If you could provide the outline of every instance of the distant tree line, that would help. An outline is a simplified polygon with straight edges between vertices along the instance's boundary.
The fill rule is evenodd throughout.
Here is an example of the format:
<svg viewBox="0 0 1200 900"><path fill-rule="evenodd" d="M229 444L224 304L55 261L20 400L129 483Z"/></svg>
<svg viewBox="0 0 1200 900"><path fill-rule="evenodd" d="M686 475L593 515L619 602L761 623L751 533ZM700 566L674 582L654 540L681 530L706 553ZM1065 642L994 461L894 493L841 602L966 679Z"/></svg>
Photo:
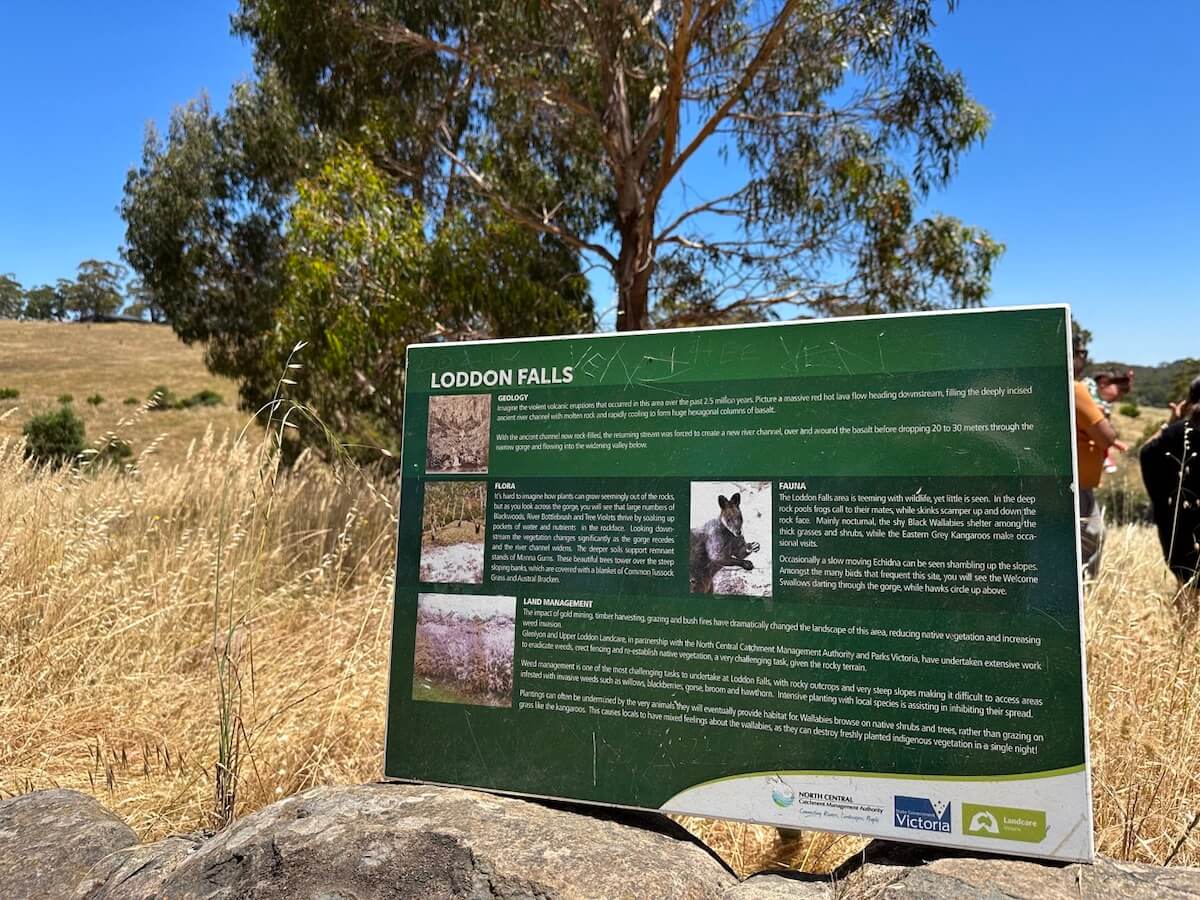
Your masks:
<svg viewBox="0 0 1200 900"><path fill-rule="evenodd" d="M1124 372L1130 370L1134 373L1133 388L1130 398L1141 404L1154 407L1165 407L1168 402L1179 402L1186 398L1191 381L1200 376L1200 358L1183 358L1150 366L1130 364L1118 361L1093 362L1087 369L1088 375L1103 372Z"/></svg>
<svg viewBox="0 0 1200 900"><path fill-rule="evenodd" d="M95 319L118 315L158 322L166 322L164 309L148 297L137 279L128 279L128 269L120 263L90 259L79 263L75 279L60 278L54 285L43 284L28 288L23 287L12 273L0 274L0 318L57 321L73 319Z"/></svg>
<svg viewBox="0 0 1200 900"><path fill-rule="evenodd" d="M1133 389L1130 395L1131 401L1154 407L1164 407L1170 402L1180 402L1186 398L1192 380L1200 376L1200 358L1185 357L1171 362L1163 362L1153 366L1138 365L1117 361L1090 361L1083 374L1090 375L1112 372L1121 373L1133 371ZM1086 350L1090 348L1093 333L1072 317L1072 326L1077 339Z"/></svg>

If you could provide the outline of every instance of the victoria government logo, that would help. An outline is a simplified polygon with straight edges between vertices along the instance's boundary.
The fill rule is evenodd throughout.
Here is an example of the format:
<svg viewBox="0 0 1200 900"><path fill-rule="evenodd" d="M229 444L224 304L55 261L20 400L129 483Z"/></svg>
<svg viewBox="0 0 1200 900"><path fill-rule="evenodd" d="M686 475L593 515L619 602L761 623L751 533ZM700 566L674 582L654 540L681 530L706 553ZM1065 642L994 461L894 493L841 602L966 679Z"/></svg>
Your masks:
<svg viewBox="0 0 1200 900"><path fill-rule="evenodd" d="M952 833L952 807L948 801L933 801L929 799L896 795L894 799L894 827L931 832Z"/></svg>

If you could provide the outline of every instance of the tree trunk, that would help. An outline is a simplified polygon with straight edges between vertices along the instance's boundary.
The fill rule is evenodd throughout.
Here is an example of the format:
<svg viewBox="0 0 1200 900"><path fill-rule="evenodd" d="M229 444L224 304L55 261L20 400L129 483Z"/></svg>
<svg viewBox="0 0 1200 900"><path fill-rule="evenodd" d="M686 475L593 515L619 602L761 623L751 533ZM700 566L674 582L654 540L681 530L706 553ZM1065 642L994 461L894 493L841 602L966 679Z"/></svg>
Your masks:
<svg viewBox="0 0 1200 900"><path fill-rule="evenodd" d="M628 216L622 216L619 224L620 246L616 270L618 294L617 331L643 330L649 327L648 300L650 281L654 263L650 232L653 217L647 215L645 210L636 209Z"/></svg>

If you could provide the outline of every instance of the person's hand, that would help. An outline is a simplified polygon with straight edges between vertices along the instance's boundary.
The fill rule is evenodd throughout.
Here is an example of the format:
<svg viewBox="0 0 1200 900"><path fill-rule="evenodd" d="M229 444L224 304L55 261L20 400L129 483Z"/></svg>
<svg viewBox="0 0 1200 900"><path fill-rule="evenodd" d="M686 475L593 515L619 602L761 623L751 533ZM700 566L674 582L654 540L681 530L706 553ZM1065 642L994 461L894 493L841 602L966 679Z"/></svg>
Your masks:
<svg viewBox="0 0 1200 900"><path fill-rule="evenodd" d="M1175 403L1168 401L1168 405L1170 412L1168 423L1172 423L1178 421L1183 418L1186 403L1182 401Z"/></svg>
<svg viewBox="0 0 1200 900"><path fill-rule="evenodd" d="M1127 443L1119 439L1113 442L1112 447L1119 451L1119 452L1124 453L1128 451L1128 447Z"/></svg>

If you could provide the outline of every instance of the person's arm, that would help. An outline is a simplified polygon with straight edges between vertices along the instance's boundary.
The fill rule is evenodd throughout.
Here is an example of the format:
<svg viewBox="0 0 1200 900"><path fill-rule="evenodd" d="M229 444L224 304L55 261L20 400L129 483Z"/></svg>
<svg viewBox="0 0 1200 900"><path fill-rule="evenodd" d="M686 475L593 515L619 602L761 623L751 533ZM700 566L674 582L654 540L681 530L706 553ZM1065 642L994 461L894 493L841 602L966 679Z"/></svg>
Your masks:
<svg viewBox="0 0 1200 900"><path fill-rule="evenodd" d="M1116 431L1100 409L1091 398L1085 383L1075 381L1074 392L1076 411L1076 427L1079 432L1085 435L1101 449L1106 451L1111 447L1115 447L1123 453L1128 447L1117 438Z"/></svg>
<svg viewBox="0 0 1200 900"><path fill-rule="evenodd" d="M1127 447L1118 438L1114 428L1109 420L1103 418L1086 428L1086 433L1090 439L1103 449L1115 446L1123 452Z"/></svg>

